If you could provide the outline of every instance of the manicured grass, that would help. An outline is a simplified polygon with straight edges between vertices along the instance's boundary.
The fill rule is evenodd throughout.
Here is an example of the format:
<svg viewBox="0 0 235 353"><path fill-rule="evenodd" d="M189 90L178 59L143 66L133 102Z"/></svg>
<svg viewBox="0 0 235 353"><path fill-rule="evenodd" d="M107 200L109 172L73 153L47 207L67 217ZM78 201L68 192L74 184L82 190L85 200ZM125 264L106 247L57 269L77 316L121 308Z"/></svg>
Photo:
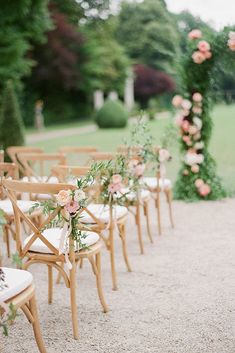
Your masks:
<svg viewBox="0 0 235 353"><path fill-rule="evenodd" d="M210 151L217 161L218 169L218 173L223 179L226 186L229 190L235 190L235 105L226 106L224 105L217 105L212 113L212 116L214 124L214 128L210 146ZM108 151L114 151L118 145L122 144L124 139L129 137L130 131L130 126L125 129L118 129L98 130L97 132L89 133L82 135L66 137L63 139L53 139L34 144L43 148L49 152L56 151L60 146L65 145L75 146L76 145L92 145L96 146L101 150ZM168 167L168 174L174 181L176 177L180 162L180 157L178 151L178 144L175 140L170 149L174 158ZM160 141L166 127L169 123L169 118L156 121L150 122L151 131L156 139L156 145Z"/></svg>

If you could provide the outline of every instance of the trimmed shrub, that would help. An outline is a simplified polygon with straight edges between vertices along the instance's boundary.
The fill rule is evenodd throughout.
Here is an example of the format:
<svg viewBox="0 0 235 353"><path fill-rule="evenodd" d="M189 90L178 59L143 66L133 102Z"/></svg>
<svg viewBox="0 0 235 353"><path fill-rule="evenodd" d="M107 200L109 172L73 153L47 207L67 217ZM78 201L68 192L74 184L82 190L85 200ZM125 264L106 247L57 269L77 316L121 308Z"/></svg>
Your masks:
<svg viewBox="0 0 235 353"><path fill-rule="evenodd" d="M24 145L24 127L18 102L17 97L15 93L13 85L11 81L8 81L4 89L2 103L0 115L0 144L4 150L9 146L13 145L18 146Z"/></svg>
<svg viewBox="0 0 235 353"><path fill-rule="evenodd" d="M100 128L123 128L127 125L129 114L120 101L115 101L109 100L107 101L106 101L102 108L97 112L95 116L95 120L97 124Z"/></svg>

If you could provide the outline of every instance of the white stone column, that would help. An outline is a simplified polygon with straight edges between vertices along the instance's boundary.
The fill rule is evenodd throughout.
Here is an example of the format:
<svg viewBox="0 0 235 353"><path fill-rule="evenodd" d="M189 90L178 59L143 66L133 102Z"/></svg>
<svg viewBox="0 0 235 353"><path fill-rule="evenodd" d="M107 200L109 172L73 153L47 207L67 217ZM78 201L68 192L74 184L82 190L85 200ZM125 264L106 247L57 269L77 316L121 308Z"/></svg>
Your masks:
<svg viewBox="0 0 235 353"><path fill-rule="evenodd" d="M97 110L98 110L103 106L104 102L104 94L102 90L96 90L94 93L94 109Z"/></svg>
<svg viewBox="0 0 235 353"><path fill-rule="evenodd" d="M117 101L118 99L118 93L115 91L110 91L108 95L108 99L112 100L113 101Z"/></svg>

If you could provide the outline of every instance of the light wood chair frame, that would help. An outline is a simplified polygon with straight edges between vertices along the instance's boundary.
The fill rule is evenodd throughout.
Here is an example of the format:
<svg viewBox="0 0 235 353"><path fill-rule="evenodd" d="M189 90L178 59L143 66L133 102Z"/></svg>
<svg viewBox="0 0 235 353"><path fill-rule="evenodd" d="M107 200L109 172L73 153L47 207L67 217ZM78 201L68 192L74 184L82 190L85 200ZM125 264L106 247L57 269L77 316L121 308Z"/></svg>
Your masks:
<svg viewBox="0 0 235 353"><path fill-rule="evenodd" d="M30 324L32 325L36 342L40 353L45 353L47 352L42 338L39 321L37 307L35 292L35 288L34 284L32 284L29 286L24 290L20 293L13 297L7 300L6 303L8 305L12 304L16 310L21 309L27 318Z"/></svg>
<svg viewBox="0 0 235 353"><path fill-rule="evenodd" d="M94 221L94 224L89 224L89 228L93 230L99 234L105 245L110 254L110 258L112 281L112 286L113 290L118 290L116 269L115 261L115 257L114 238L115 224L117 224L119 234L122 244L122 251L125 264L128 272L132 272L131 268L127 250L126 239L126 227L127 215L114 220L114 215L111 207L109 207L109 224L107 229L107 224L102 221L87 209L86 211ZM66 166L52 166L52 173L59 178L60 182L65 181L68 176L71 175L75 177L81 177L85 176L88 172L90 168L88 167ZM108 232L108 237L106 237L102 234L107 230ZM92 199L96 202L98 198L95 194ZM99 192L100 188L95 191Z"/></svg>
<svg viewBox="0 0 235 353"><path fill-rule="evenodd" d="M76 155L85 155L87 156L87 160L82 164L87 165L89 162L89 158L90 153L97 152L98 150L99 149L93 146L61 146L58 151L66 156L66 159L73 154ZM82 163L78 162L79 165L82 165L80 164Z"/></svg>
<svg viewBox="0 0 235 353"><path fill-rule="evenodd" d="M101 255L102 243L99 241L87 249L75 251L74 246L74 242L70 237L69 242L69 259L72 265L71 271L70 269L68 274L63 267L66 261L64 254L59 254L59 250L54 247L43 235L41 230L57 216L59 209L58 208L39 225L41 226L36 226L27 215L22 212L17 205L16 198L16 192L27 193L35 192L37 193L42 192L46 194L55 195L61 190L76 190L75 186L67 184L25 183L26 182L7 180L3 180L3 185L13 205L15 217L16 235L17 250L21 259L26 259L23 265L23 269L27 269L33 264L39 263L48 266L48 301L51 305L53 297L53 268L59 272L64 280L66 286L70 291L70 297L73 331L74 339L79 339L78 320L76 298L76 273L77 263L82 259L88 259L92 267L93 272L96 278L96 282L99 299L105 313L108 309L104 296L101 281ZM33 236L26 245L23 245L21 239L21 232L20 221L21 217L26 222L32 231ZM34 242L38 238L50 249L51 253L48 254L30 251L30 248ZM90 230L83 226L80 230ZM84 210L83 208L80 212Z"/></svg>
<svg viewBox="0 0 235 353"><path fill-rule="evenodd" d="M18 154L23 153L43 153L43 149L39 147L23 146L11 146L7 148L6 151L8 155L11 159L13 163L14 163L18 166L19 172L23 175L25 175L25 170L18 158Z"/></svg>

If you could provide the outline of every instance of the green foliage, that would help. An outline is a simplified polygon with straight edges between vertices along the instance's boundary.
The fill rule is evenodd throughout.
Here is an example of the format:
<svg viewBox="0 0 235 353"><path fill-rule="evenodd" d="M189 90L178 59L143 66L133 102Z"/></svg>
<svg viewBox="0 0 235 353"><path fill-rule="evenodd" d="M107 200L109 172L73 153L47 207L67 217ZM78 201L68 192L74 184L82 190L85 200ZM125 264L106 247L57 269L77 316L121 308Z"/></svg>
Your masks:
<svg viewBox="0 0 235 353"><path fill-rule="evenodd" d="M45 0L18 0L13 2L5 1L1 1L0 24L1 29L0 34L0 81L1 85L5 84L7 80L11 79L18 83L23 76L29 74L31 68L34 63L26 54L32 47L35 43L44 41L44 32L51 28L51 22L50 20L47 6L49 1Z"/></svg>
<svg viewBox="0 0 235 353"><path fill-rule="evenodd" d="M175 21L167 9L164 2L159 0L146 0L140 3L130 3L126 1L123 3L119 17L119 26L117 32L117 37L120 43L125 46L126 51L133 60L138 63L143 63L151 67L170 73L174 72L174 68L173 68L177 51L178 37Z"/></svg>
<svg viewBox="0 0 235 353"><path fill-rule="evenodd" d="M115 101L109 100L107 101L106 101L102 108L96 113L95 120L97 124L100 128L123 128L127 125L128 119L128 113L125 109L123 105L120 101Z"/></svg>
<svg viewBox="0 0 235 353"><path fill-rule="evenodd" d="M19 106L12 82L8 81L4 90L0 115L0 145L2 145L4 150L9 146L15 145L18 146L24 145L24 128Z"/></svg>

